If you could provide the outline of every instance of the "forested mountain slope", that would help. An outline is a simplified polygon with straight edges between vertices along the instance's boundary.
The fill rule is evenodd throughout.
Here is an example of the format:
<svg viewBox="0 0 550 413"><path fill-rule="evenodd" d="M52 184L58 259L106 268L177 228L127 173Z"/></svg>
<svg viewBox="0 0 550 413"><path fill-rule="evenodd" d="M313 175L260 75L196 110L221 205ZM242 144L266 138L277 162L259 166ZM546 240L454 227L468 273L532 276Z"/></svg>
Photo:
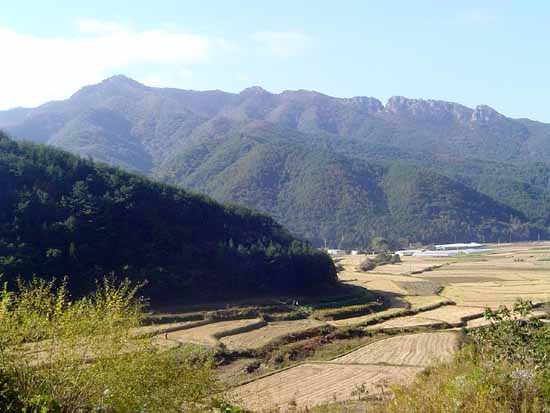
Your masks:
<svg viewBox="0 0 550 413"><path fill-rule="evenodd" d="M532 238L537 228L519 211L501 203L459 182L425 168L394 162L388 164L368 162L339 155L327 150L281 141L260 141L244 136L230 139L207 146L201 145L185 151L165 165L161 178L185 187L202 190L221 201L238 202L256 207L267 212L280 222L321 246L325 241L342 246L366 246L372 237L381 236L406 244L413 241L436 242L458 239L501 240L508 239L513 230L514 237Z"/></svg>
<svg viewBox="0 0 550 413"><path fill-rule="evenodd" d="M18 109L0 112L0 126L14 137L52 144L76 153L136 171L210 195L220 200L231 200L272 214L294 234L320 245L327 239L330 244L350 247L365 243L372 234L389 236L395 240L428 241L523 239L545 237L550 226L550 125L523 119L510 119L487 106L480 105L473 109L451 102L393 97L384 105L376 99L367 97L343 99L303 90L272 94L258 87L249 88L237 94L214 91L196 91L148 87L123 76L115 76L95 85L85 87L65 101L51 102L34 109ZM392 201L400 198L417 206L392 208ZM406 188L418 188L413 198ZM481 209L475 205L488 205L490 197L492 207ZM405 168L409 173L388 173Z"/></svg>
<svg viewBox="0 0 550 413"><path fill-rule="evenodd" d="M147 292L156 298L177 297L224 297L250 294L298 291L333 282L336 276L334 266L328 256L292 238L286 230L267 216L239 207L224 206L204 197L83 159L59 150L40 145L16 143L0 134L0 274L11 281L18 276L28 278L34 275L63 277L69 275L72 291L83 292L93 287L94 280L112 272L140 281L148 280Z"/></svg>

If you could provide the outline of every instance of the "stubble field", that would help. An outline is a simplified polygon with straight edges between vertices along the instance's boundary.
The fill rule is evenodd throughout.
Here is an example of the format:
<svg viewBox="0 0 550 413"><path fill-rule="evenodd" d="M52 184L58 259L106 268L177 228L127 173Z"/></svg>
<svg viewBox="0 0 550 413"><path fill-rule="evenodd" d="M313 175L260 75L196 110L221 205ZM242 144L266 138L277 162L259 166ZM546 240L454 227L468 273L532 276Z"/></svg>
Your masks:
<svg viewBox="0 0 550 413"><path fill-rule="evenodd" d="M326 304L289 305L289 311L299 313L298 319L276 321L252 318L205 322L199 320L197 326L187 323L169 325L183 330L165 332L157 337L177 344L192 343L216 348L223 345L227 351L263 351L283 343L295 343L282 345L294 352L303 344L307 349L330 344L332 351L337 351L339 340L346 344L338 356L321 362L302 357L293 367L291 359L289 368L278 370L276 366L261 359L235 360L223 368L236 374L245 382L228 390L236 401L254 411L265 411L297 409L354 399L363 393L373 397L388 391L390 385L410 382L418 372L435 363L451 360L461 343L461 331L436 331L453 327L475 328L489 323L482 317L485 307L495 308L502 304L511 305L519 298L541 303L550 301L550 243L492 246L493 252L478 255L440 258L422 257L403 257L402 263L380 266L369 272L359 272L358 266L365 257L360 255L337 257L344 269L338 274L341 281L364 296L384 302L384 307L379 312L334 320L318 321L315 308L326 308ZM350 339L333 337L346 337L347 331L373 336L368 345L361 345L361 340L356 340L358 347L349 348ZM344 308L352 305L348 298L331 302L329 308ZM254 373L243 373L242 369L253 361L260 366ZM320 336L303 334L327 327L330 334L319 332ZM549 317L544 309L539 307L533 315L542 318ZM155 332L158 327L150 326L147 331ZM388 338L382 335L389 333L397 335Z"/></svg>

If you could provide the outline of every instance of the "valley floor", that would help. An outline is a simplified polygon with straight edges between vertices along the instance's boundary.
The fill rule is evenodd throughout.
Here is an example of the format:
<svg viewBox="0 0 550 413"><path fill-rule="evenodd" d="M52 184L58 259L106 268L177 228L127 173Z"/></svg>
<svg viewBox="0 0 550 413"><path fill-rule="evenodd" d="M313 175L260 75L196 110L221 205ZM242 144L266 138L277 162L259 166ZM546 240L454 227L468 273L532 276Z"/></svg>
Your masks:
<svg viewBox="0 0 550 413"><path fill-rule="evenodd" d="M532 315L543 319L549 315L543 304L550 301L550 243L492 245L493 252L487 254L440 258L428 257L403 257L402 263L380 266L366 273L356 269L365 256L343 256L335 258L344 266L338 277L349 291L341 296L315 300L305 298L277 300L263 306L248 306L193 313L194 322L185 322L186 312L171 314L171 318L181 322L158 336L158 340L173 344L192 343L222 349L225 359L219 370L221 379L228 385L227 395L238 404L254 411L287 411L366 398L375 398L390 394L392 385L410 383L418 373L428 366L451 359L460 346L463 328L474 328L488 323L483 317L484 308L512 304L519 298L530 300L538 307Z"/></svg>

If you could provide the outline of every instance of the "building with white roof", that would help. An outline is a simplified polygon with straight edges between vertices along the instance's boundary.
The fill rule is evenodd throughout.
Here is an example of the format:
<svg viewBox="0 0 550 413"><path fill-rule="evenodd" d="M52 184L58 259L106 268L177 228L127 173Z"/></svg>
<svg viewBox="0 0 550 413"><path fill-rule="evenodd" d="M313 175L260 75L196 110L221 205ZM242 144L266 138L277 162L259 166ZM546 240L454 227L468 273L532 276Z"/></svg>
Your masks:
<svg viewBox="0 0 550 413"><path fill-rule="evenodd" d="M445 244L435 245L435 249L438 250L444 251L449 250L458 250L473 249L480 248L484 245L478 243L472 242L470 243L461 243Z"/></svg>

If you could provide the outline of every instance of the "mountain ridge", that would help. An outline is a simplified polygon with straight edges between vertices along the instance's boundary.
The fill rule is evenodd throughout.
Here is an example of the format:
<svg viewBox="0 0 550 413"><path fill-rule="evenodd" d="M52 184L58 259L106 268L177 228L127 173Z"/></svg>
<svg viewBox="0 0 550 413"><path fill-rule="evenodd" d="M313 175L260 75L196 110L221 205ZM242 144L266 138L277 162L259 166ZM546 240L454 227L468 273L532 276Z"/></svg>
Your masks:
<svg viewBox="0 0 550 413"><path fill-rule="evenodd" d="M416 106L421 105L435 108L444 106L470 113L475 121L480 118L480 114L489 113L508 119L538 121L527 118L509 118L488 105L480 104L473 108L456 102L439 99L423 98L412 98L400 95L394 95L388 98L385 104L377 98L363 95L358 95L350 97L337 97L313 90L301 89L285 89L279 93L271 92L258 85L250 86L239 92L228 92L218 89L198 90L169 87L154 87L146 85L122 74L118 74L105 79L101 82L83 87L71 95L69 98L47 102L35 107L18 107L0 111L0 115L18 112L23 113L46 108L53 105L76 99L99 90L106 91L111 93L117 90L131 91L137 89L144 91L168 91L192 94L218 94L218 99L221 94L232 97L268 95L272 97L299 96L311 96L339 101L345 103L371 107L371 112L397 112L396 108L404 106Z"/></svg>
<svg viewBox="0 0 550 413"><path fill-rule="evenodd" d="M335 211L324 208L324 214L311 221L297 209L297 205L312 205L314 199L323 204L333 197L326 189L322 199L315 193L300 190L300 185L322 186L322 178L332 173L329 167L331 155L340 166L340 178L332 183L346 187L349 192L362 191L361 186L347 178L359 162L363 168L387 168L397 164L414 170L429 169L436 174L427 181L442 191L440 176L448 177L448 190L468 193L474 200L482 195L490 198L530 228L519 232L521 239L547 233L550 221L550 187L544 177L550 176L550 124L523 119L512 119L483 104L472 108L457 103L428 99L414 99L398 96L390 97L385 105L378 99L364 96L337 98L313 91L294 90L272 93L255 85L238 93L230 93L217 90L201 91L149 87L124 76L116 76L83 88L66 100L46 103L37 108L0 112L0 127L16 138L51 144L72 152L210 195L218 200L236 202L273 214L295 234L317 242L323 237L343 245L338 225L348 225L351 232L363 231L372 235L365 220L370 217L372 227L395 238L426 238L424 229L416 225L416 230L384 229L384 224L405 227L403 220L396 222L388 209L384 218L379 213L383 205L383 198L362 208L360 203L345 208L335 200ZM313 159L325 159L326 164L308 163L312 177L294 171L286 179L295 180L274 195L261 186L254 186L261 197L245 191L234 197L228 188L243 188L244 182L270 182L265 177L265 167L259 160L287 165L286 159L279 159L278 150L291 159L303 159L294 155L302 150L310 151ZM449 218L455 231L466 236L488 237L489 231L479 223L474 225L477 229L461 230L459 222ZM423 215L430 223L454 209L449 200L445 210L434 209L435 216ZM442 241L452 236L452 228L441 229L434 237ZM507 225L500 215L499 234L492 236L495 240L505 235ZM322 227L332 227L331 234L322 234ZM289 188L302 195L299 202ZM369 182L374 186L382 184L375 179ZM383 194L390 195L390 188L384 187ZM449 199L462 199L459 195L449 195ZM367 236L356 236L363 244ZM422 201L429 205L431 200L424 196ZM472 211L478 209L470 203L466 203ZM499 210L496 206L490 210L496 214ZM279 171L272 169L274 177ZM419 179L423 175L411 174Z"/></svg>

